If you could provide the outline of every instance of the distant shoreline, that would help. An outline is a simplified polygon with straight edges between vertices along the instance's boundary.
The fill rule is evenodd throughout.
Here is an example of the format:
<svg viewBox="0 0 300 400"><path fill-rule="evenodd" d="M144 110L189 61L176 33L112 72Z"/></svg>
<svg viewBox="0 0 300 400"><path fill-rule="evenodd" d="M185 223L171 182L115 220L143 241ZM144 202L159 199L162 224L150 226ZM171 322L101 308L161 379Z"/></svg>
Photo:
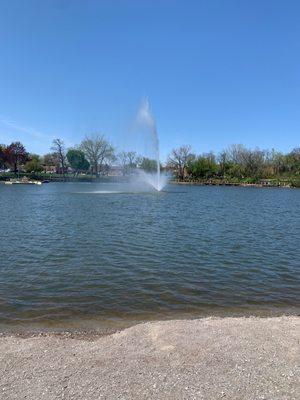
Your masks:
<svg viewBox="0 0 300 400"><path fill-rule="evenodd" d="M210 186L231 186L237 187L276 188L300 188L300 181L293 179L262 179L256 182L250 182L246 180L239 181L227 179L220 179L186 180L170 179L169 184L177 185ZM31 180L47 183L128 183L130 180L130 176L103 176L99 177L91 176L68 176L64 177L57 175L38 175L22 174L22 176L26 176ZM0 184L17 177L14 176L0 175Z"/></svg>
<svg viewBox="0 0 300 400"><path fill-rule="evenodd" d="M216 181L205 180L203 181L170 181L170 184L172 184L198 186L228 186L233 187L231 186L240 187L245 187L268 188L299 188L299 186L295 185L292 184L294 183L288 183L283 181L281 182L272 184L271 182L269 183L248 183L244 182Z"/></svg>

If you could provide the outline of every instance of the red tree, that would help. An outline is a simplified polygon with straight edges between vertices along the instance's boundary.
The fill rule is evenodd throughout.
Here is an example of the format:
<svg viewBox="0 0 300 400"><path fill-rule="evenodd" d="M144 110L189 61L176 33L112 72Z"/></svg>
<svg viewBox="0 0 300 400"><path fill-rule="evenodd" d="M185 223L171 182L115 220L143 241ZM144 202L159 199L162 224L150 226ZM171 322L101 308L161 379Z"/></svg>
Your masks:
<svg viewBox="0 0 300 400"><path fill-rule="evenodd" d="M12 166L15 174L16 174L19 169L20 164L24 164L28 159L28 154L26 151L24 146L19 142L13 142L5 150L7 162Z"/></svg>

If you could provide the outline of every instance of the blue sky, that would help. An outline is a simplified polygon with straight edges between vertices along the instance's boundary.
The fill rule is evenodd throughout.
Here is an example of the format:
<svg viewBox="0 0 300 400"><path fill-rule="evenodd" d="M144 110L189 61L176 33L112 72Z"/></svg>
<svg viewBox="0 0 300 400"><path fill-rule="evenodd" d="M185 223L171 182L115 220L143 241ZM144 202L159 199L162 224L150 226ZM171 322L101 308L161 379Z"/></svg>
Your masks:
<svg viewBox="0 0 300 400"><path fill-rule="evenodd" d="M300 2L289 0L225 0L145 1L57 0L0 0L0 144L20 139L30 152L44 153L49 151L53 137L63 137L68 146L79 143L86 133L102 132L119 148L126 147L133 120L141 99L146 96L149 100L156 118L163 159L173 147L183 144L191 144L195 152L218 151L232 143L242 143L250 147L275 148L286 151L300 144Z"/></svg>

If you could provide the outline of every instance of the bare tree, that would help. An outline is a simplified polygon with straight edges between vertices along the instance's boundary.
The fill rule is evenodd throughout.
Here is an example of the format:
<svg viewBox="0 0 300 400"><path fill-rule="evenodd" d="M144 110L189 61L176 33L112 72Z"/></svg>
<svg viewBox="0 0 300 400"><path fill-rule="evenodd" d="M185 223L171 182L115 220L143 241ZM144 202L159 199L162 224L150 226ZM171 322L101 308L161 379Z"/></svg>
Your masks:
<svg viewBox="0 0 300 400"><path fill-rule="evenodd" d="M49 167L54 167L56 171L59 171L60 167L60 161L56 152L52 152L54 153L49 153L45 154L42 158L42 163L45 167L46 169Z"/></svg>
<svg viewBox="0 0 300 400"><path fill-rule="evenodd" d="M195 157L191 152L191 146L187 145L185 145L175 149L174 148L168 158L168 166L176 171L179 178L182 179L184 178L185 170L186 169L188 165Z"/></svg>
<svg viewBox="0 0 300 400"><path fill-rule="evenodd" d="M133 151L127 151L129 152L123 151L120 154L119 152L118 158L120 166L121 166L123 175L126 175L131 173L133 169L137 167L138 161L137 153Z"/></svg>
<svg viewBox="0 0 300 400"><path fill-rule="evenodd" d="M230 146L229 147L226 151L227 159L231 161L232 163L237 164L243 166L245 165L247 150L242 144L234 144Z"/></svg>
<svg viewBox="0 0 300 400"><path fill-rule="evenodd" d="M105 172L107 167L115 158L114 149L112 145L107 141L103 135L94 135L92 136L86 136L82 142L80 148L84 153L86 158L89 162L94 173L97 177L101 173Z"/></svg>
<svg viewBox="0 0 300 400"><path fill-rule="evenodd" d="M221 174L223 178L226 172L226 167L228 166L229 162L228 156L227 152L223 150L219 155L218 158L220 174Z"/></svg>
<svg viewBox="0 0 300 400"><path fill-rule="evenodd" d="M66 152L64 143L62 139L57 139L59 138L55 139L54 138L53 143L51 149L57 156L61 169L63 176L65 179L66 165Z"/></svg>
<svg viewBox="0 0 300 400"><path fill-rule="evenodd" d="M249 149L246 153L246 174L250 176L257 177L257 178L262 176L264 167L265 167L266 163L266 154L264 150L259 150L261 149L257 148L253 150Z"/></svg>
<svg viewBox="0 0 300 400"><path fill-rule="evenodd" d="M240 144L234 144L229 147L226 151L226 156L229 161L234 164L235 168L234 172L238 177L242 178L246 176L256 177L260 177L263 172L263 169L267 166L268 162L268 155L266 151L255 148L254 150L246 148L246 147Z"/></svg>

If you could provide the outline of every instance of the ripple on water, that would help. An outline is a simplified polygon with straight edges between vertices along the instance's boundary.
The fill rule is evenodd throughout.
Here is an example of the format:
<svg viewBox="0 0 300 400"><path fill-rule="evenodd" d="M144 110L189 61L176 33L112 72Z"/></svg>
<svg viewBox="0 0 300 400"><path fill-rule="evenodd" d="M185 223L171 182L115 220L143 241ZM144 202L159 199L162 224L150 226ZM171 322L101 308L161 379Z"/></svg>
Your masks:
<svg viewBox="0 0 300 400"><path fill-rule="evenodd" d="M50 184L39 188L25 187L19 188L0 186L0 218L5 230L0 246L0 324L24 326L28 324L53 327L65 324L72 327L92 321L99 325L158 318L232 312L299 312L300 264L299 242L300 232L299 210L300 206L300 190L199 187L187 187L184 192L175 186L158 195L130 192L124 187L102 184L90 185L84 194L80 184Z"/></svg>

